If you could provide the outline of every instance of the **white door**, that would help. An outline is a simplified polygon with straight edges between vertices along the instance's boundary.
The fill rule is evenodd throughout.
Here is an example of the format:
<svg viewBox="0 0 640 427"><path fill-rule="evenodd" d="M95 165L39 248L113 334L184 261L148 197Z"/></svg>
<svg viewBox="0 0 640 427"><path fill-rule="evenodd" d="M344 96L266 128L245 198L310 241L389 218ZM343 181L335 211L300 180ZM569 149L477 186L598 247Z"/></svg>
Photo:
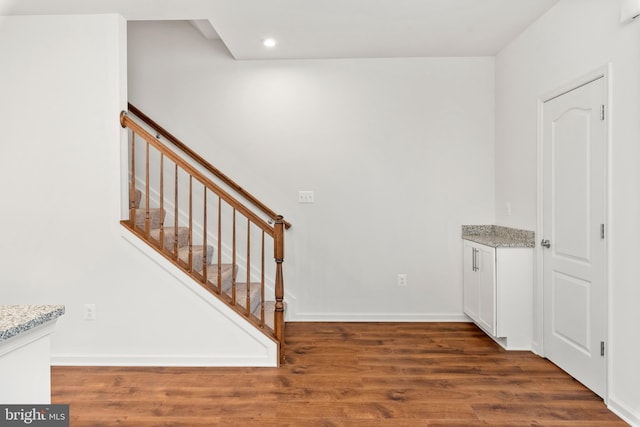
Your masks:
<svg viewBox="0 0 640 427"><path fill-rule="evenodd" d="M464 290L464 312L488 333L492 335L496 335L496 257L494 248L464 240L464 274L463 278Z"/></svg>
<svg viewBox="0 0 640 427"><path fill-rule="evenodd" d="M466 240L463 240L464 250L463 295L464 312L475 321L478 317L478 276L476 268L477 259L475 246Z"/></svg>
<svg viewBox="0 0 640 427"><path fill-rule="evenodd" d="M478 300L479 304L478 311L478 322L489 334L496 335L496 259L494 248L482 245L477 245L478 281Z"/></svg>
<svg viewBox="0 0 640 427"><path fill-rule="evenodd" d="M544 103L543 112L543 239L548 240L549 248L543 248L544 314L544 352L546 357L602 397L605 391L605 359L600 347L604 345L606 328L605 255L604 234L605 214L606 130L604 118L605 92L605 78L600 78Z"/></svg>

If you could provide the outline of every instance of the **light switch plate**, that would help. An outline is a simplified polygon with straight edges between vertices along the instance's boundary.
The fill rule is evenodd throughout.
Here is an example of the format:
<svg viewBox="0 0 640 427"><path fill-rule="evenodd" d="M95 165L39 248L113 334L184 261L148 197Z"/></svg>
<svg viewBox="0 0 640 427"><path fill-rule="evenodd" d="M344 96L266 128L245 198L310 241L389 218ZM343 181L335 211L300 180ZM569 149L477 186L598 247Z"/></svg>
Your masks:
<svg viewBox="0 0 640 427"><path fill-rule="evenodd" d="M298 203L303 203L307 204L314 203L314 192L312 191L299 191L298 194Z"/></svg>

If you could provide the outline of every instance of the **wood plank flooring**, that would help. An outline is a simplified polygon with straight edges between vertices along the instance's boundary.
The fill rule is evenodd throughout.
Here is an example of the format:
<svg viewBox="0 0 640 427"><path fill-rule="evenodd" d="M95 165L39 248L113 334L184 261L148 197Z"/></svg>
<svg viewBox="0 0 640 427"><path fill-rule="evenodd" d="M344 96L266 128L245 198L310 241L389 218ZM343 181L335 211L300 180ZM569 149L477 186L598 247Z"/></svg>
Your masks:
<svg viewBox="0 0 640 427"><path fill-rule="evenodd" d="M389 426L467 427L486 426L610 427L627 425L607 409L601 399L551 363L528 352L505 352L471 323L288 323L286 331L287 363L280 368L131 368L109 367L52 367L52 403L70 404L71 427L126 426L164 426L187 427L212 426Z"/></svg>

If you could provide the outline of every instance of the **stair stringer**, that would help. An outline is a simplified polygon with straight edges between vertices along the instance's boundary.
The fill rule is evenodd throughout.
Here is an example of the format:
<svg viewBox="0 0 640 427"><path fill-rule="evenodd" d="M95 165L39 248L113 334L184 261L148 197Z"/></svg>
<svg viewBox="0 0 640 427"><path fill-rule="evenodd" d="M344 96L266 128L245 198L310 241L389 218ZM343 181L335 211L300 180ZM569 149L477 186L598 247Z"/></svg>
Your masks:
<svg viewBox="0 0 640 427"><path fill-rule="evenodd" d="M257 343L261 351L257 354L249 356L229 357L213 357L204 359L200 357L189 359L182 358L174 364L168 358L158 358L159 364L149 360L139 365L157 366L161 365L200 366L222 366L275 367L279 366L278 346L277 342L260 331L253 325L230 307L208 291L204 287L175 265L164 257L133 233L124 227L120 227L122 237L128 242L178 281L185 289L195 294L215 310L231 321L233 325L250 339Z"/></svg>

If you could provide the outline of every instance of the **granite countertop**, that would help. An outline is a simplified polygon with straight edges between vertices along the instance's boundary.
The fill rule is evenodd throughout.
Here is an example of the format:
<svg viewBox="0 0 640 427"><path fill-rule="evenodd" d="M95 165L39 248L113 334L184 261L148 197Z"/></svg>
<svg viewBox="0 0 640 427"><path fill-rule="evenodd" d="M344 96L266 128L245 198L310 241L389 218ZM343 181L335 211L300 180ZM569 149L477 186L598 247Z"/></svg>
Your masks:
<svg viewBox="0 0 640 427"><path fill-rule="evenodd" d="M0 342L53 320L64 314L65 310L64 305L0 305Z"/></svg>
<svg viewBox="0 0 640 427"><path fill-rule="evenodd" d="M535 247L535 232L531 231L512 228L493 225L462 225L462 239L469 240L478 243L496 248L500 247L531 248Z"/></svg>

